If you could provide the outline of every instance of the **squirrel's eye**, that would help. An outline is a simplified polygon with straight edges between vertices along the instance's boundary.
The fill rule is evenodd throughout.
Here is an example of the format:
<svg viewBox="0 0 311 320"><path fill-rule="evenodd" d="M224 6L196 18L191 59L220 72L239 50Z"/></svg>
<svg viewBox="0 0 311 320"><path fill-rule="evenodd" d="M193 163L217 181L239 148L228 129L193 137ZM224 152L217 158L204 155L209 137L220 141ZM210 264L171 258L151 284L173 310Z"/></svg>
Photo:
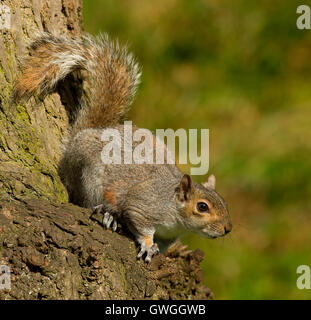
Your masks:
<svg viewBox="0 0 311 320"><path fill-rule="evenodd" d="M197 210L200 212L209 212L209 206L204 202L198 202L197 205Z"/></svg>

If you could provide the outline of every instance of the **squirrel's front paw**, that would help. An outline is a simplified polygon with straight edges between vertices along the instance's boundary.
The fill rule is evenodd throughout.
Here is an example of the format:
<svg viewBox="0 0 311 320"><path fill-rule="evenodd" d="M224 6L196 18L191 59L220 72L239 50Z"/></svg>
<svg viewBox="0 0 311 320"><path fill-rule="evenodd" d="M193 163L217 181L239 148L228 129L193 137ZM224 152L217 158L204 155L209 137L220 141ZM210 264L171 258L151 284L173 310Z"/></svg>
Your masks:
<svg viewBox="0 0 311 320"><path fill-rule="evenodd" d="M116 231L117 229L117 225L118 227L117 221L114 217L113 215L108 212L106 212L105 211L103 220L103 224L108 230L111 226L112 231Z"/></svg>
<svg viewBox="0 0 311 320"><path fill-rule="evenodd" d="M117 221L114 217L113 215L108 212L104 212L103 224L108 230L111 226L112 231L116 231L118 226ZM99 213L102 212L103 206L101 203L100 205L96 206L93 208L93 212Z"/></svg>
<svg viewBox="0 0 311 320"><path fill-rule="evenodd" d="M159 252L159 249L157 244L156 243L151 246L147 246L144 242L143 244L142 242L140 252L138 253L137 258L141 258L146 252L146 256L144 260L148 263L150 262L153 256Z"/></svg>

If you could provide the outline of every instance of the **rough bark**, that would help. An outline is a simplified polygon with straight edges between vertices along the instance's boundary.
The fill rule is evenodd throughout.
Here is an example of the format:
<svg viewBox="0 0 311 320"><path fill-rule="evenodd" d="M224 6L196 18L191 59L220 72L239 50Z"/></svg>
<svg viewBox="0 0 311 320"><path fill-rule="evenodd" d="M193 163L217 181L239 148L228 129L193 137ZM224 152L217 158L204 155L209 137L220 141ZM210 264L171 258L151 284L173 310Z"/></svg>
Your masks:
<svg viewBox="0 0 311 320"><path fill-rule="evenodd" d="M79 77L72 77L64 81L55 92L45 98L33 97L26 103L15 105L11 104L11 94L15 77L18 72L19 58L27 54L27 41L37 30L52 31L62 34L81 35L82 0L8 0L0 2L11 7L12 18L10 30L0 30L0 226L0 265L9 265L11 272L11 290L0 290L0 299L139 299L143 298L162 299L187 299L191 298L202 299L213 298L210 290L202 285L202 272L199 265L204 255L199 251L187 251L180 243L171 249L165 256L161 254L155 257L150 265L136 260L137 250L134 242L129 235L113 233L103 229L96 216L91 217L91 211L68 204L68 195L58 176L57 167L61 152L61 141L69 125L72 103L81 90Z"/></svg>
<svg viewBox="0 0 311 320"><path fill-rule="evenodd" d="M8 0L0 3L11 7L12 18L10 30L0 30L0 125L1 129L0 138L0 190L2 196L32 195L52 200L67 201L67 194L57 174L57 165L60 155L61 139L65 132L68 122L68 115L63 105L59 94L53 93L42 101L38 98L31 98L26 104L11 105L11 93L15 77L18 71L18 65L19 59L27 54L27 42L37 31L52 31L64 34L80 35L81 31L82 5L82 0L55 0L51 1L35 0Z"/></svg>
<svg viewBox="0 0 311 320"><path fill-rule="evenodd" d="M0 241L2 245L0 253L2 264L10 266L11 270L11 290L0 290L0 299L141 299L145 298L154 299L204 299L213 298L210 290L201 284L203 275L199 265L203 258L202 252L198 250L194 251L186 250L180 243L170 248L166 255L160 254L153 258L149 266L144 261L136 259L137 251L134 241L123 232L114 233L109 230L104 230L100 222L100 216L91 216L91 211L69 204L56 204L40 199L25 199L21 201L2 201L0 212Z"/></svg>

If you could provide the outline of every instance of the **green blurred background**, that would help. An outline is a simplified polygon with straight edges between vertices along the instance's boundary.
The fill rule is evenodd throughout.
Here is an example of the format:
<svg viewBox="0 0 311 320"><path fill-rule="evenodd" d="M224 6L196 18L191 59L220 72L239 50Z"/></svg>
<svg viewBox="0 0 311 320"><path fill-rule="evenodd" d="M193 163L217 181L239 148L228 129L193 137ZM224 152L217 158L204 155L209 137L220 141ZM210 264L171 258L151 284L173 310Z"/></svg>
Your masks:
<svg viewBox="0 0 311 320"><path fill-rule="evenodd" d="M311 299L311 290L298 290L296 286L296 268L303 263L311 266L311 206L310 202L311 190L311 89L311 31L296 29L297 5L311 3L292 0L263 0L259 1L241 0L95 0L84 1L84 29L94 35L103 30L124 43L128 42L143 68L142 83L129 117L139 126L151 129L160 128L210 128L210 171L217 176L217 189L228 202L234 225L232 233L227 237L216 240L207 240L195 235L186 237L184 241L192 248L199 248L205 252L205 258L202 264L206 283L219 299ZM206 177L195 177L198 182Z"/></svg>

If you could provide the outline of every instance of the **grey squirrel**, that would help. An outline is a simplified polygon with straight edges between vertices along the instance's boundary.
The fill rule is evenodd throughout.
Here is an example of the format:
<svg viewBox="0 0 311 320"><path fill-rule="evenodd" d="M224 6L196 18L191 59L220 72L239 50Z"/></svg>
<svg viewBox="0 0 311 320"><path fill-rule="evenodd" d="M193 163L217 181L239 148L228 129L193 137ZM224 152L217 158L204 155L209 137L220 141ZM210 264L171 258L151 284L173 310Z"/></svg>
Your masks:
<svg viewBox="0 0 311 320"><path fill-rule="evenodd" d="M188 174L183 174L175 164L104 164L101 159L101 152L105 144L100 137L104 128L113 128L118 130L123 140L123 125L119 122L124 116L133 100L140 77L140 69L132 55L128 53L126 48L121 46L104 35L96 37L86 36L76 39L44 32L38 35L30 45L30 56L23 61L20 75L15 83L14 96L16 101L29 97L37 91L47 94L54 89L58 82L74 71L79 70L86 70L92 82L91 89L91 98L77 107L77 113L66 143L59 167L59 173L73 203L104 213L103 222L106 227L116 231L118 222L127 226L140 246L138 258L143 257L146 262L150 262L153 256L160 250L153 237L164 243L173 241L183 229L188 229L208 238L222 237L232 230L232 225L226 202L222 198L215 190L215 178L212 174L204 184L195 183ZM138 129L133 126L133 132Z"/></svg>

